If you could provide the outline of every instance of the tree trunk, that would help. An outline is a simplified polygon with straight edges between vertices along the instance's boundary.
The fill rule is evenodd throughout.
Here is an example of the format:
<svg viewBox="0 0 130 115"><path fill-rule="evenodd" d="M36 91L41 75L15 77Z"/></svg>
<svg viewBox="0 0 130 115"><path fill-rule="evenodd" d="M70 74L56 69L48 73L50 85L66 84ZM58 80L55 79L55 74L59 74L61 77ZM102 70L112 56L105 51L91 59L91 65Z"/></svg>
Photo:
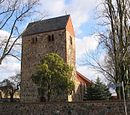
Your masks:
<svg viewBox="0 0 130 115"><path fill-rule="evenodd" d="M48 103L51 99L51 93L52 92L48 91Z"/></svg>
<svg viewBox="0 0 130 115"><path fill-rule="evenodd" d="M48 103L51 99L51 85L50 84L52 83L48 83L48 93L47 95L48 99Z"/></svg>
<svg viewBox="0 0 130 115"><path fill-rule="evenodd" d="M120 88L118 86L116 89L117 97L117 99L121 100Z"/></svg>
<svg viewBox="0 0 130 115"><path fill-rule="evenodd" d="M13 92L11 95L10 93L10 102L14 102L13 94L14 96Z"/></svg>

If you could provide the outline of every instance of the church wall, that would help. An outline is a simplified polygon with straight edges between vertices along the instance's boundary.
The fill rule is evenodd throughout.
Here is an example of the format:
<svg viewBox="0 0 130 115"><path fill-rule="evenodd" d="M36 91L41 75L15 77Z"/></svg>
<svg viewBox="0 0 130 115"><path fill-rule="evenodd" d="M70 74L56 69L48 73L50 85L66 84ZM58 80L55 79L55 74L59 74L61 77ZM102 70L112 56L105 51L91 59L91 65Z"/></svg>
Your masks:
<svg viewBox="0 0 130 115"><path fill-rule="evenodd" d="M33 35L29 36L23 37L22 42L22 74L21 97L21 101L38 101L38 99L39 99L36 85L32 82L31 77L31 75L35 73L37 65L39 64L43 56L49 53L57 53L59 55L66 61L66 45L65 47L66 39L65 30L59 30L51 32L50 32ZM54 37L54 41L48 41L48 37L49 35Z"/></svg>

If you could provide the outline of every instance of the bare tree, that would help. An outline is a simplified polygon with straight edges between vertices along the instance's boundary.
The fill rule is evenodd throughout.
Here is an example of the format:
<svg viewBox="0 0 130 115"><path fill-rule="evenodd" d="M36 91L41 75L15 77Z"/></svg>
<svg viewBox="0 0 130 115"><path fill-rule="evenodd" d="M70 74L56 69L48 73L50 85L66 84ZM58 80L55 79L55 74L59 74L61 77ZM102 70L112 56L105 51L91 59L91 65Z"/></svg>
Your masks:
<svg viewBox="0 0 130 115"><path fill-rule="evenodd" d="M103 38L102 40L107 49L108 53L108 57L106 61L107 63L107 67L110 71L111 70L113 77L110 78L113 79L115 83L119 83L121 84L122 80L124 83L126 98L129 90L127 87L129 83L130 75L129 76L130 58L130 30L128 22L130 18L130 1L128 0L105 0L106 15L105 15L108 20L110 24L109 35L104 37L103 35L102 39ZM117 87L116 90L117 94L119 99L122 99L123 97L122 87Z"/></svg>
<svg viewBox="0 0 130 115"><path fill-rule="evenodd" d="M16 75L9 78L10 79L5 79L1 82L0 83L0 91L3 92L3 93L5 97L6 98L10 97L10 101L13 102L14 100L14 94L18 91L20 91L21 74L20 76L20 74L16 74Z"/></svg>
<svg viewBox="0 0 130 115"><path fill-rule="evenodd" d="M20 39L22 31L24 27L23 25L25 25L31 18L35 16L34 14L38 12L36 12L36 7L38 4L39 0L0 0L0 30L4 30L8 32L10 34L6 37L8 38L0 38L0 64L1 64L4 58L10 55L11 56L15 57L15 58L19 59L18 55L20 55L15 51L14 46L19 45L18 40L19 39Z"/></svg>
<svg viewBox="0 0 130 115"><path fill-rule="evenodd" d="M105 33L100 33L100 45L105 48L107 55L105 58L105 62L106 63L102 64L96 58L92 57L91 58L94 62L93 64L91 61L87 60L87 64L96 69L105 75L107 79L111 82L115 84L121 84L123 80L124 84L125 92L127 98L129 89L127 88L129 84L130 78L130 27L129 23L130 19L130 1L128 0L105 0L104 3L103 19L105 19L106 20L102 21L103 23L107 28ZM116 87L116 92L119 99L123 99L123 96L122 87Z"/></svg>

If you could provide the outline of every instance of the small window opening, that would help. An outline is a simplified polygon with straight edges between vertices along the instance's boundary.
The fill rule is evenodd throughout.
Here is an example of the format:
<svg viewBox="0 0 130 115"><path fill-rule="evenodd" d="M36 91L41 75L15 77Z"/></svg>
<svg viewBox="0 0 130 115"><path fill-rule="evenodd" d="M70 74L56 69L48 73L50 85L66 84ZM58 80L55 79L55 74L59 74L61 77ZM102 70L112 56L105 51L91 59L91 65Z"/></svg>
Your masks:
<svg viewBox="0 0 130 115"><path fill-rule="evenodd" d="M52 36L48 35L48 41L51 41L51 37Z"/></svg>
<svg viewBox="0 0 130 115"><path fill-rule="evenodd" d="M35 42L37 42L37 37L35 37Z"/></svg>
<svg viewBox="0 0 130 115"><path fill-rule="evenodd" d="M72 46L72 37L70 35L70 43Z"/></svg>
<svg viewBox="0 0 130 115"><path fill-rule="evenodd" d="M38 37L33 37L32 40L32 44L34 44L38 41L37 38Z"/></svg>
<svg viewBox="0 0 130 115"><path fill-rule="evenodd" d="M54 41L54 35L52 34L53 35L48 35L48 40L49 42Z"/></svg>
<svg viewBox="0 0 130 115"><path fill-rule="evenodd" d="M54 35L52 33L52 41L54 41Z"/></svg>

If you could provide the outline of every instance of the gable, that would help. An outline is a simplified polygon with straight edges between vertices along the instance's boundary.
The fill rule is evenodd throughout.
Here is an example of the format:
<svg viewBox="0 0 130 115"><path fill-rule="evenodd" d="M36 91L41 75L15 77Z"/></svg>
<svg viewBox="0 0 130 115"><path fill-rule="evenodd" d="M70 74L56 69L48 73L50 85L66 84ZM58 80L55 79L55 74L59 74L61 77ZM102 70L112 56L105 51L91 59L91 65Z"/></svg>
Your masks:
<svg viewBox="0 0 130 115"><path fill-rule="evenodd" d="M74 38L75 36L75 35L73 26L70 16L67 22L66 28L66 32L67 30Z"/></svg>

